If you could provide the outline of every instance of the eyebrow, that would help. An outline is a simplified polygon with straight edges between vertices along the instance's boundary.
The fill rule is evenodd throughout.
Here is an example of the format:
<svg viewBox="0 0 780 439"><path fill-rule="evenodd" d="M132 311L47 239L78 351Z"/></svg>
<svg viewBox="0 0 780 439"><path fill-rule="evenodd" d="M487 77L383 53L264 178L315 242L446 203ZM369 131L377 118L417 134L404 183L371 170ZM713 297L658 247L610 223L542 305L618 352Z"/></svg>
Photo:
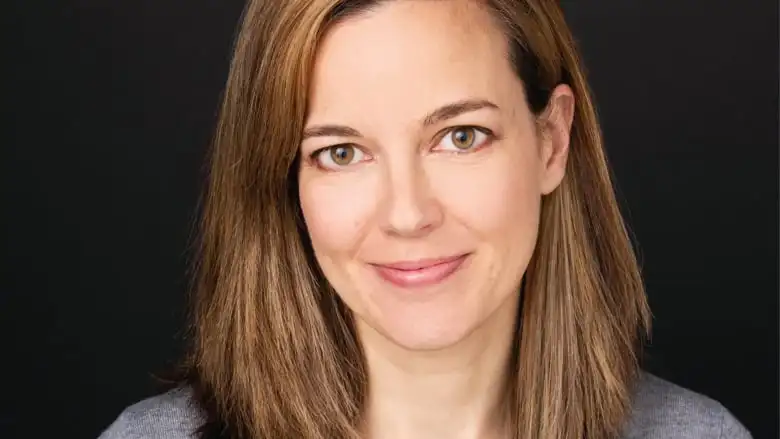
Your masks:
<svg viewBox="0 0 780 439"><path fill-rule="evenodd" d="M426 127L454 118L462 114L475 111L486 108L495 109L500 109L497 105L485 99L468 99L447 104L438 108L424 117L422 125ZM325 136L348 137L360 137L361 133L353 128L341 125L332 125L322 125L312 126L305 129L303 135L304 140L313 137Z"/></svg>

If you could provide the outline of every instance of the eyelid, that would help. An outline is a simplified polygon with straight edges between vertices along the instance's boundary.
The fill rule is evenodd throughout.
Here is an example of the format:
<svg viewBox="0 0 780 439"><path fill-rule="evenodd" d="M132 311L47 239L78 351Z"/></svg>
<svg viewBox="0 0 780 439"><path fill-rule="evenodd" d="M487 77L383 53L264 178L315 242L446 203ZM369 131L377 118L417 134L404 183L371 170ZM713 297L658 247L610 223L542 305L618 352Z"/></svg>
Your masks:
<svg viewBox="0 0 780 439"><path fill-rule="evenodd" d="M478 125L460 124L462 125L456 125L450 126L439 131L434 137L435 139L439 140L448 134L459 129L473 129L487 135L494 135L492 130Z"/></svg>
<svg viewBox="0 0 780 439"><path fill-rule="evenodd" d="M349 146L361 151L365 154L367 154L364 148L361 147L357 144L349 142L341 142L343 143L334 144L317 148L307 155L307 157L314 158L322 152L340 147L344 147Z"/></svg>

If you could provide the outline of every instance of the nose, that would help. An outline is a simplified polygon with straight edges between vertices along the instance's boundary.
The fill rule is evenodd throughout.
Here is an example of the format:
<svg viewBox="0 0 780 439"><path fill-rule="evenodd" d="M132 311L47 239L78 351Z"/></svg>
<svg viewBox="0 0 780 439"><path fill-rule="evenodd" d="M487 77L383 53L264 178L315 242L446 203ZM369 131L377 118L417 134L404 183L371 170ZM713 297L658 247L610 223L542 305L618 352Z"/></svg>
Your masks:
<svg viewBox="0 0 780 439"><path fill-rule="evenodd" d="M386 169L385 211L382 222L384 231L393 236L410 238L423 236L429 233L440 225L443 219L442 207L434 195L430 179L419 161L412 160L402 166L398 166Z"/></svg>

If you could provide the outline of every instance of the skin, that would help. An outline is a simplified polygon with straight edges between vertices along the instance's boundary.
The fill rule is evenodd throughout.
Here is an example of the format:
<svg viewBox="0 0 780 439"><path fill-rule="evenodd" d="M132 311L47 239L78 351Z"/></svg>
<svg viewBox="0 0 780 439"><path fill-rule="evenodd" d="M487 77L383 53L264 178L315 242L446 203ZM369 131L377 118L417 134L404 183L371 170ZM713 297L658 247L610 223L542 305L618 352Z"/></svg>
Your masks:
<svg viewBox="0 0 780 439"><path fill-rule="evenodd" d="M537 120L526 104L523 85L510 66L506 39L487 11L466 0L441 2L417 1L391 2L334 26L323 40L315 63L305 141L301 144L300 201L317 260L329 282L353 312L368 362L370 393L367 410L366 435L372 438L491 437L501 434L496 412L512 341L520 285L537 240L542 196L556 189L564 176L574 104L573 92L565 85L555 88L546 112ZM460 269L439 284L417 288L401 288L380 278L372 265L449 256L468 254ZM425 123L425 117L444 105L471 100L490 101L493 105ZM342 150L322 149L346 144ZM338 125L336 132L321 127Z"/></svg>

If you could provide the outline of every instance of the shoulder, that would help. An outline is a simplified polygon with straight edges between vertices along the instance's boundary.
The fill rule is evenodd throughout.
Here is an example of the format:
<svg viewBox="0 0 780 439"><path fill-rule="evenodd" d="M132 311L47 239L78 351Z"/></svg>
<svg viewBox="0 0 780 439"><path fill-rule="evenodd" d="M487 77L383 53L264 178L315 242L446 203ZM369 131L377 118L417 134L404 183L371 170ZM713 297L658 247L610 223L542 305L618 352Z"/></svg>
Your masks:
<svg viewBox="0 0 780 439"><path fill-rule="evenodd" d="M126 408L110 426L100 435L99 439L195 439L197 429L201 426L202 413L194 404L191 391L185 388L180 388L142 401Z"/></svg>
<svg viewBox="0 0 780 439"><path fill-rule="evenodd" d="M663 438L690 439L750 439L751 435L739 421L720 403L706 396L694 392L647 373L643 373L639 379L634 397L633 410L625 439L659 439Z"/></svg>
<svg viewBox="0 0 780 439"><path fill-rule="evenodd" d="M635 391L632 412L624 439L751 439L751 435L725 407L713 399L681 387L650 374L642 373ZM190 389L178 389L144 400L125 409L118 417L101 435L98 439L195 439L197 430L202 424L202 413L194 404Z"/></svg>

